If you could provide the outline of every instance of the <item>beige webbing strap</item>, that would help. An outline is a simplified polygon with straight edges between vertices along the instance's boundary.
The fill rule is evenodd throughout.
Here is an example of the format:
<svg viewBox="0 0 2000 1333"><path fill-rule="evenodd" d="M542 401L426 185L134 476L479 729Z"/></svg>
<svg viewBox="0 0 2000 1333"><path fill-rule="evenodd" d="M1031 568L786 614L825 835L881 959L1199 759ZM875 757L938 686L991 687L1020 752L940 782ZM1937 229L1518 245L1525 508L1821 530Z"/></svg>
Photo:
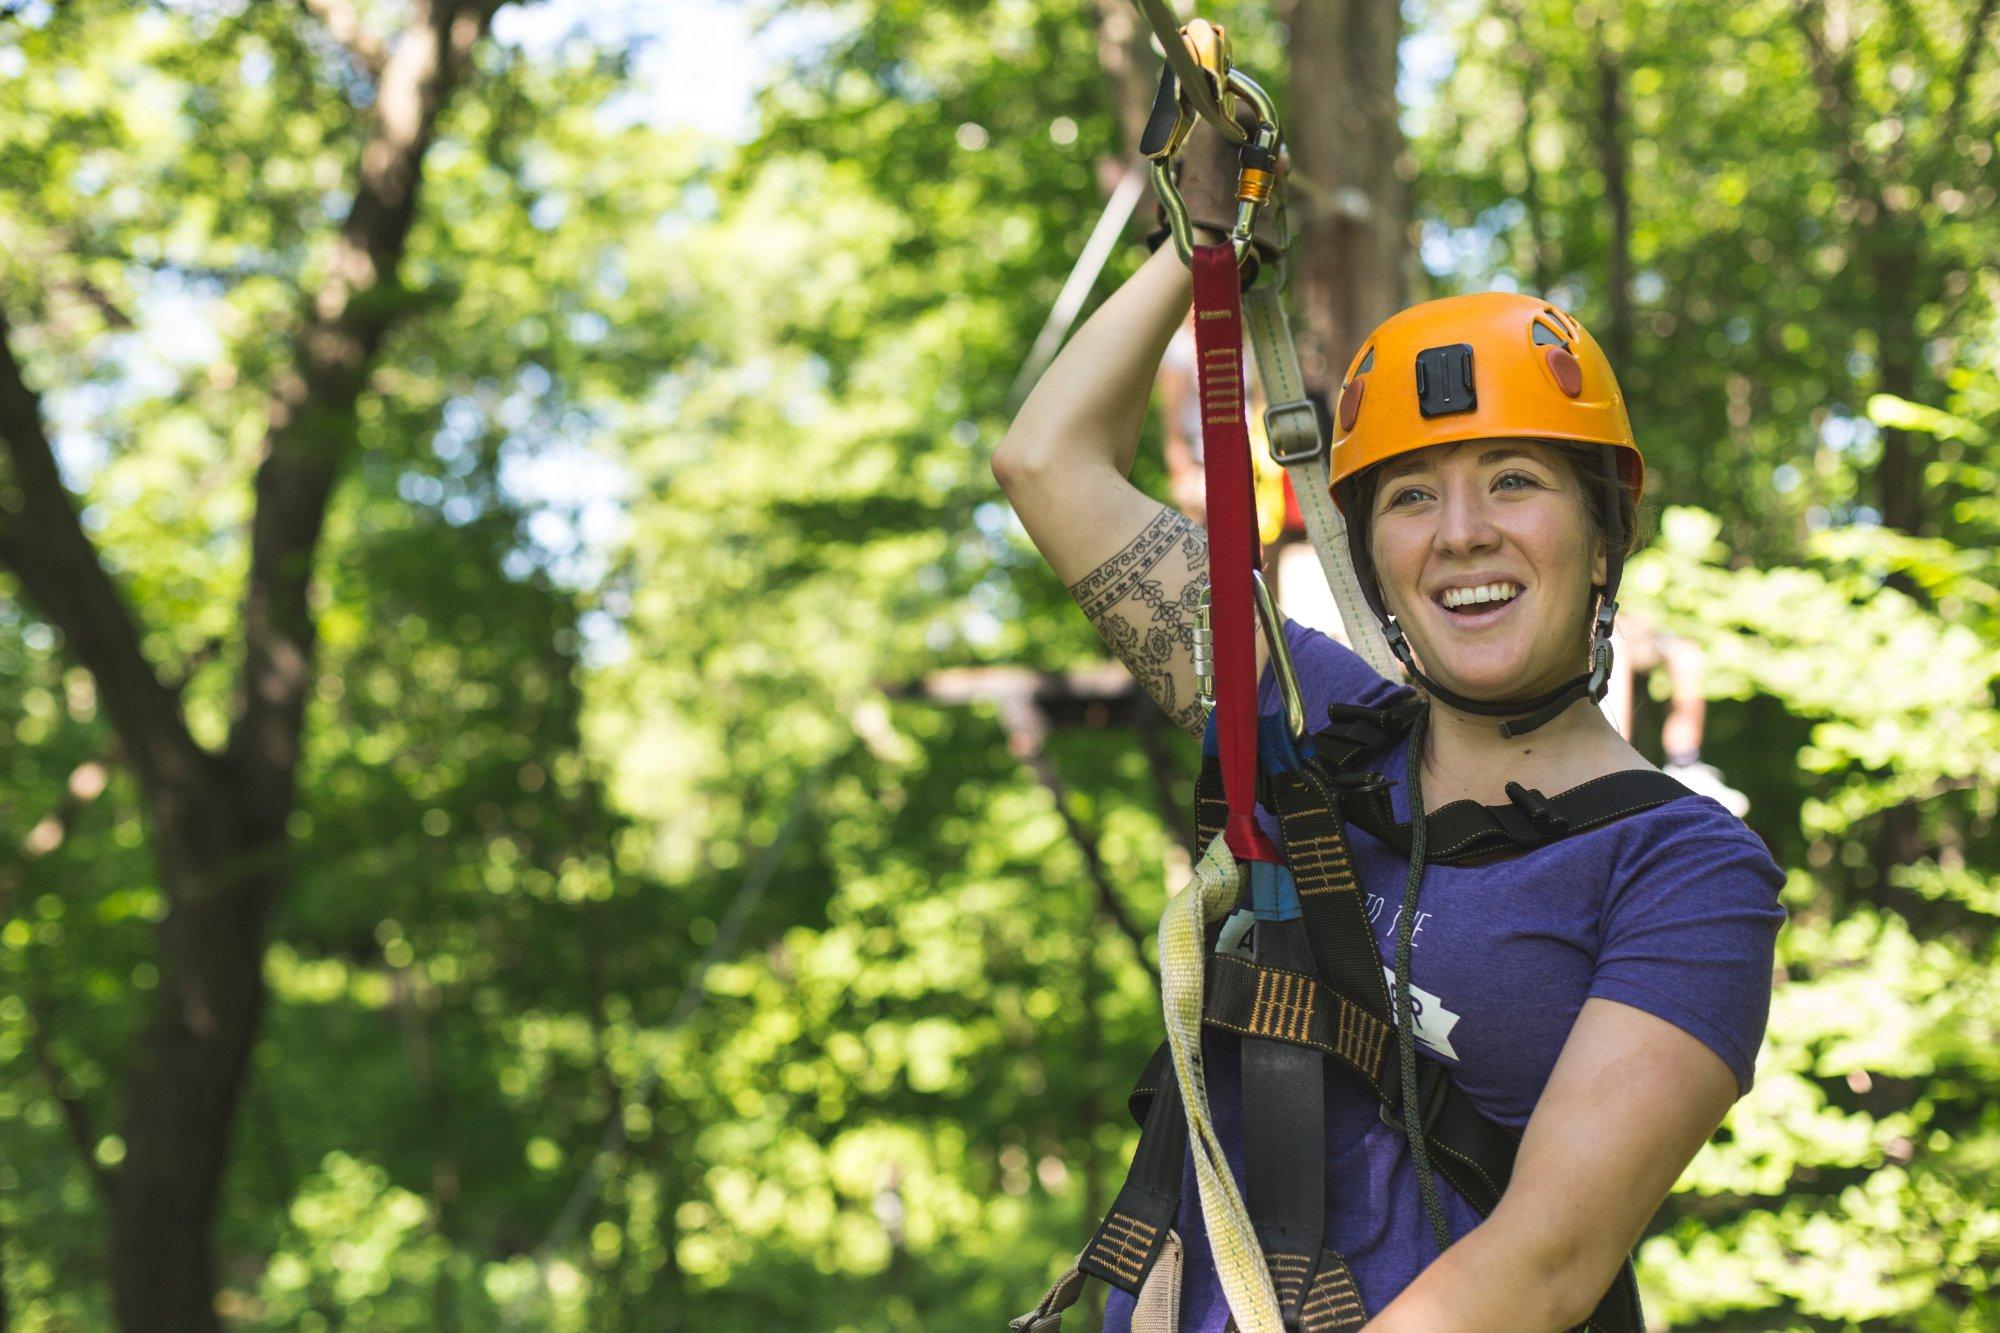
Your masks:
<svg viewBox="0 0 2000 1333"><path fill-rule="evenodd" d="M1220 1283L1240 1333L1283 1333L1283 1324L1274 1287L1244 1202L1210 1118L1201 1049L1206 925L1228 913L1238 898L1245 873L1220 834L1210 844L1195 869L1195 879L1166 905L1159 931L1163 1011L1169 1045L1189 1127L1189 1141L1203 1214Z"/></svg>
<svg viewBox="0 0 2000 1333"><path fill-rule="evenodd" d="M1060 1333L1063 1312L1076 1303L1087 1277L1078 1266L1072 1265L1052 1286L1033 1310L1009 1322L1010 1333Z"/></svg>
<svg viewBox="0 0 2000 1333"><path fill-rule="evenodd" d="M1273 458L1287 469L1312 544L1337 605L1351 647L1374 671L1392 681L1402 681L1404 672L1391 651L1353 570L1344 520L1330 497L1327 460L1316 409L1306 396L1295 345L1282 302L1282 271L1268 272L1243 298L1244 315L1267 401L1265 421Z"/></svg>
<svg viewBox="0 0 2000 1333"><path fill-rule="evenodd" d="M1170 1231L1154 1266L1137 1298L1130 1325L1131 1333L1178 1333L1183 1263L1183 1249L1177 1233Z"/></svg>

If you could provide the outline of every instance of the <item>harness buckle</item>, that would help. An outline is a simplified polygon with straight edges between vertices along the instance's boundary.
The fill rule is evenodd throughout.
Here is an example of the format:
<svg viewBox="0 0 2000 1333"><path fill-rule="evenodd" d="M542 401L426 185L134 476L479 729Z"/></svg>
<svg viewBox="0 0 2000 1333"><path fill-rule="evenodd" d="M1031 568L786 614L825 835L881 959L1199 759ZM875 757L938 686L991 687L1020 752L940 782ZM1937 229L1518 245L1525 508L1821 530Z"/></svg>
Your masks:
<svg viewBox="0 0 2000 1333"><path fill-rule="evenodd" d="M1326 455L1327 443L1321 425L1318 410L1311 399L1301 399L1267 406L1264 414L1270 458L1283 467L1311 461ZM1282 448L1280 440L1292 435L1306 442L1295 448ZM1298 425L1291 424L1295 418L1304 418Z"/></svg>
<svg viewBox="0 0 2000 1333"><path fill-rule="evenodd" d="M1388 779L1379 772L1355 767L1332 768L1322 759L1315 759L1314 763L1326 782L1344 795L1364 796L1377 791L1385 791L1390 785Z"/></svg>
<svg viewBox="0 0 2000 1333"><path fill-rule="evenodd" d="M1537 832L1547 837L1558 837L1571 831L1570 820L1559 813L1539 790L1526 788L1516 782L1509 782L1505 789L1510 801L1524 813Z"/></svg>
<svg viewBox="0 0 2000 1333"><path fill-rule="evenodd" d="M1215 685L1216 662L1212 624L1212 592L1210 584L1204 583L1201 589L1196 610L1193 649L1193 663L1197 688L1197 699L1205 717L1213 713L1216 704Z"/></svg>
<svg viewBox="0 0 2000 1333"><path fill-rule="evenodd" d="M1594 618L1591 639L1591 670L1588 688L1593 699L1601 699L1606 691L1613 662L1612 634L1618 607L1616 601L1607 595L1601 599Z"/></svg>
<svg viewBox="0 0 2000 1333"><path fill-rule="evenodd" d="M1450 1085L1449 1076L1444 1066L1431 1061L1419 1059L1417 1075L1421 1126L1428 1135L1442 1111ZM1407 1135L1409 1131L1400 1113L1400 1105L1392 1106L1391 1101L1385 1100L1380 1103L1379 1114L1382 1123ZM1396 1096L1400 1099L1400 1080L1393 1084L1398 1089Z"/></svg>

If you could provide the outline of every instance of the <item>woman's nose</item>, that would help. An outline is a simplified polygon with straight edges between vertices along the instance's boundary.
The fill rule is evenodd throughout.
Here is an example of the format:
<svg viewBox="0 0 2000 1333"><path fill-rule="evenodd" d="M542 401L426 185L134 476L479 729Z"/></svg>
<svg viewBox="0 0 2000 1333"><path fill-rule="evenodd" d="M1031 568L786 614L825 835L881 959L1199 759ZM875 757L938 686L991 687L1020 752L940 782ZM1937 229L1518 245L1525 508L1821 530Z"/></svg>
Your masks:
<svg viewBox="0 0 2000 1333"><path fill-rule="evenodd" d="M1497 545L1498 535L1482 495L1476 486L1445 486L1441 498L1439 524L1434 537L1434 545L1443 553L1458 555L1482 551Z"/></svg>

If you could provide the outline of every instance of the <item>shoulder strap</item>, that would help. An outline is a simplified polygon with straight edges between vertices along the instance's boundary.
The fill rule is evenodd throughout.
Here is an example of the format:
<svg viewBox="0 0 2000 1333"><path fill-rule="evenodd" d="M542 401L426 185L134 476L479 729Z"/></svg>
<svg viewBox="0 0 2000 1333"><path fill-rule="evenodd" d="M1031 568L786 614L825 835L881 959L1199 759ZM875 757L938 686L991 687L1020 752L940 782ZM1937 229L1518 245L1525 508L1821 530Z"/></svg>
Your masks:
<svg viewBox="0 0 2000 1333"><path fill-rule="evenodd" d="M1508 805L1485 806L1470 799L1453 802L1427 814L1427 860L1436 864L1462 863L1498 852L1533 848L1690 795L1688 787L1664 773L1649 769L1610 773L1550 797L1514 782L1507 785ZM1410 826L1395 819L1385 780L1348 783L1342 788L1342 816L1378 839L1407 854L1410 846Z"/></svg>

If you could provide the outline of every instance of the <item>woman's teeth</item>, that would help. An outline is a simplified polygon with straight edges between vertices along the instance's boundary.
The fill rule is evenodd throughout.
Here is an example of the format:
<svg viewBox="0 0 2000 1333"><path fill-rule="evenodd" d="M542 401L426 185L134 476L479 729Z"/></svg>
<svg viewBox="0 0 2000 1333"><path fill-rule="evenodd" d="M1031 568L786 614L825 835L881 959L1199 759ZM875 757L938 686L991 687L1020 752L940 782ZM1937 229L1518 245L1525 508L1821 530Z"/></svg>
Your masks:
<svg viewBox="0 0 2000 1333"><path fill-rule="evenodd" d="M1510 600L1522 591L1521 586L1508 582L1497 582L1470 588L1447 589L1440 597L1441 603L1448 611L1481 603L1498 603Z"/></svg>

